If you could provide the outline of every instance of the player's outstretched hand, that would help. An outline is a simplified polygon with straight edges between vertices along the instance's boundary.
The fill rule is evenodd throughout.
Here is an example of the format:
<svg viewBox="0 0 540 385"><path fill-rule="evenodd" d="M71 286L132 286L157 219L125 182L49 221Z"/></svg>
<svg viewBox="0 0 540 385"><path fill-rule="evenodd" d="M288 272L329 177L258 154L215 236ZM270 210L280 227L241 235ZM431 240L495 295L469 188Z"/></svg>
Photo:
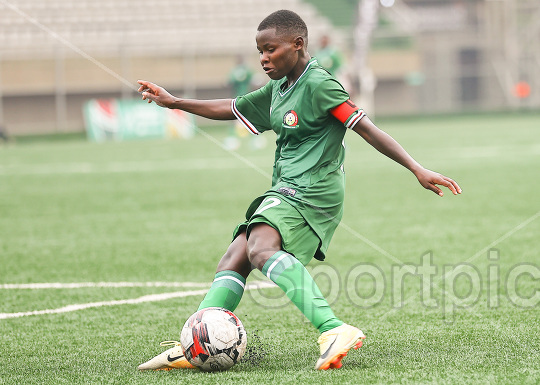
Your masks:
<svg viewBox="0 0 540 385"><path fill-rule="evenodd" d="M418 180L423 187L434 192L440 196L444 196L443 191L436 185L441 185L447 187L454 195L461 194L462 190L458 184L452 179L433 171L427 169L423 169L415 174Z"/></svg>
<svg viewBox="0 0 540 385"><path fill-rule="evenodd" d="M170 107L176 98L168 92L162 87L150 82L142 80L137 81L140 85L138 92L140 92L143 100L147 100L149 103L154 102L158 105L162 107Z"/></svg>

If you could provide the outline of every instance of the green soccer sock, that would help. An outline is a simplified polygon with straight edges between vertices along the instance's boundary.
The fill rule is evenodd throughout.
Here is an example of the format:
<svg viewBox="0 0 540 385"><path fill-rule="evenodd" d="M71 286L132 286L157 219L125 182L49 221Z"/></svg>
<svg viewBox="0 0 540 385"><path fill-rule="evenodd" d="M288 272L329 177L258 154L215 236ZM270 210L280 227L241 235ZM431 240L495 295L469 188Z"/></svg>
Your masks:
<svg viewBox="0 0 540 385"><path fill-rule="evenodd" d="M300 310L313 325L322 333L343 324L334 314L325 298L307 270L295 257L285 252L281 251L275 254L267 261L263 267L262 272L285 292L287 296Z"/></svg>
<svg viewBox="0 0 540 385"><path fill-rule="evenodd" d="M229 270L225 270L217 273L210 289L203 300L200 304L198 310L199 310L211 307L219 307L234 311L238 305L242 297L246 281L239 273Z"/></svg>

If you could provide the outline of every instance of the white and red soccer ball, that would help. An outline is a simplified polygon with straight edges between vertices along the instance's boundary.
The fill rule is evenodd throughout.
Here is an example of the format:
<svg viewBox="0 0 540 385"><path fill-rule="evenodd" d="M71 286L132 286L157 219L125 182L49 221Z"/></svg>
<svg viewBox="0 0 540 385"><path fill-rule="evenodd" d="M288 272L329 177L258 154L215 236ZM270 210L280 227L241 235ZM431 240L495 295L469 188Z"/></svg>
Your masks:
<svg viewBox="0 0 540 385"><path fill-rule="evenodd" d="M234 313L226 309L214 307L200 310L195 313L185 322L181 334L181 343L184 353L185 358L193 365L205 371L222 371L230 368L240 361L245 351L247 343L247 335L242 323Z"/></svg>

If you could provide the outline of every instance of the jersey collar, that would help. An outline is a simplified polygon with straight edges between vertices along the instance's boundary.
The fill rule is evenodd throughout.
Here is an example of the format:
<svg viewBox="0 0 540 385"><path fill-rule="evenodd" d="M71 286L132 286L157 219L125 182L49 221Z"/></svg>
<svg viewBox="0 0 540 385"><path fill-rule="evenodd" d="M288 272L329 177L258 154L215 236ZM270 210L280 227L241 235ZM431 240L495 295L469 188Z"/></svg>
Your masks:
<svg viewBox="0 0 540 385"><path fill-rule="evenodd" d="M302 73L296 81L284 91L282 92L280 87L279 95L282 97L289 93L295 86L298 82L306 73L313 64L317 64L317 60L316 58L312 58L308 63L306 66L306 67Z"/></svg>

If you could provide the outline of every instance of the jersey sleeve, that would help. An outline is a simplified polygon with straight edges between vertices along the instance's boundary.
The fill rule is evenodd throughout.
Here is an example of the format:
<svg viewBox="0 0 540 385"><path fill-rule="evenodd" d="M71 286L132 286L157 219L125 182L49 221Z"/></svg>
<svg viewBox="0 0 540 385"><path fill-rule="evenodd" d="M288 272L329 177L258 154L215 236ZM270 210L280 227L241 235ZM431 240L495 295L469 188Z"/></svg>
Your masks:
<svg viewBox="0 0 540 385"><path fill-rule="evenodd" d="M314 93L313 104L313 110L317 118L318 117L323 117L331 114L348 128L352 128L357 122L365 116L364 111L360 109L350 100L349 95L338 81L334 79L329 79L322 82L316 89Z"/></svg>
<svg viewBox="0 0 540 385"><path fill-rule="evenodd" d="M270 112L272 92L272 85L270 81L269 83L259 89L245 95L233 99L231 108L238 121L251 133L257 135L263 132L271 129L270 120Z"/></svg>
<svg viewBox="0 0 540 385"><path fill-rule="evenodd" d="M330 113L337 119L344 124L346 128L352 129L356 124L359 121L366 115L364 111L360 109L349 99L348 100L330 110Z"/></svg>

